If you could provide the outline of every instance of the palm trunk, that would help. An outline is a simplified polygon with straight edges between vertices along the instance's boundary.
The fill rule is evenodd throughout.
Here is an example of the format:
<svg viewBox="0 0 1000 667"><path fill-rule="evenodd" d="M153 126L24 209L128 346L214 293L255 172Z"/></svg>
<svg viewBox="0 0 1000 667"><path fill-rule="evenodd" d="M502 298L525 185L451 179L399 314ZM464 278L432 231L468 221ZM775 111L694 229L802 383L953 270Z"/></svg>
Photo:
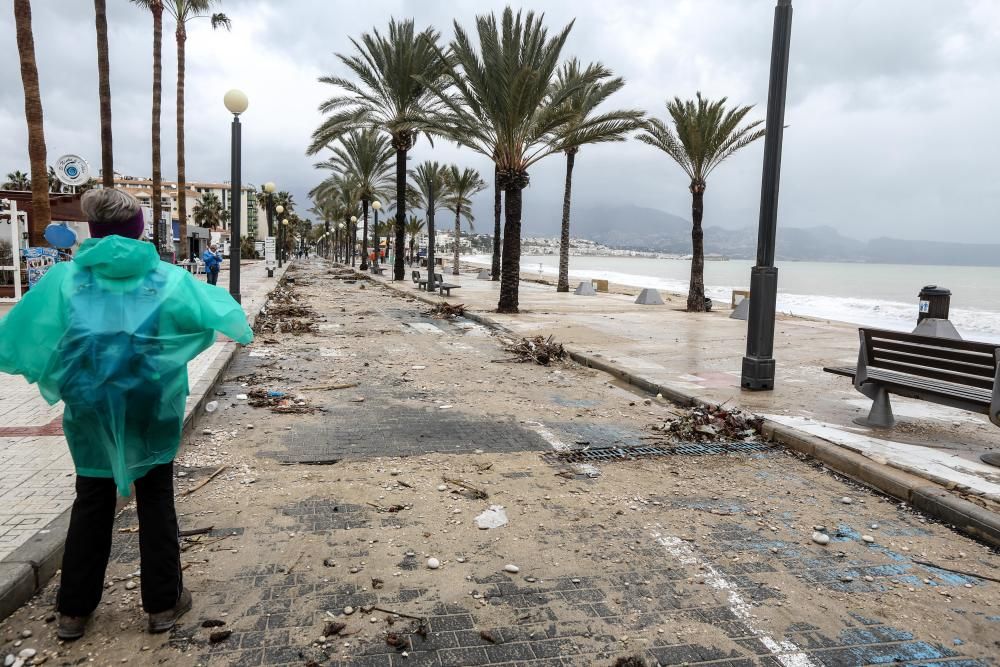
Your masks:
<svg viewBox="0 0 1000 667"><path fill-rule="evenodd" d="M703 214L703 195L705 187L704 183L692 182L691 186L692 198L692 256L691 273L687 309L691 312L705 312L704 275L704 249L702 224Z"/></svg>
<svg viewBox="0 0 1000 667"><path fill-rule="evenodd" d="M368 269L369 264L368 251L368 207L369 203L367 199L362 199L363 217L362 251L362 255L359 269L364 270Z"/></svg>
<svg viewBox="0 0 1000 667"><path fill-rule="evenodd" d="M165 247L172 250L173 244L172 222L166 225L166 232L170 240L167 244L160 233L160 222L162 218L162 190L160 128L162 77L162 17L163 9L162 2L157 1L151 4L151 11L153 15L153 78L152 103L152 208L154 231L154 244L158 252L162 252Z"/></svg>
<svg viewBox="0 0 1000 667"><path fill-rule="evenodd" d="M460 275L459 267L460 257L459 243L460 233L460 223L461 207L460 205L456 207L455 232L455 238L453 258L453 265L454 263L452 274L456 276Z"/></svg>
<svg viewBox="0 0 1000 667"><path fill-rule="evenodd" d="M491 278L494 282L500 280L501 266L501 218L502 206L501 197L502 191L498 184L499 178L499 168L495 166L494 197L494 226L493 249Z"/></svg>
<svg viewBox="0 0 1000 667"><path fill-rule="evenodd" d="M505 218L500 293L497 312L502 313L518 313L518 307L520 260L521 217L522 201L522 188L516 185L511 185L505 191Z"/></svg>
<svg viewBox="0 0 1000 667"><path fill-rule="evenodd" d="M184 91L185 69L185 49L186 33L182 21L178 26L176 34L177 50L176 130L177 134L177 193L180 243L180 259L187 259L189 252L189 242L187 238L185 153L184 128Z"/></svg>
<svg viewBox="0 0 1000 667"><path fill-rule="evenodd" d="M435 248L434 199L434 192L433 185L431 183L428 194L428 208L426 212L428 236L428 251L427 253L428 279L426 288L428 292L433 292L435 282L434 278L435 268L435 263L434 252Z"/></svg>
<svg viewBox="0 0 1000 667"><path fill-rule="evenodd" d="M25 112L28 134L28 147L31 175L32 207L28 230L30 246L42 246L42 231L51 221L43 116L33 38L30 0L14 0L14 10L16 30L16 39L19 55L21 76L24 93Z"/></svg>
<svg viewBox="0 0 1000 667"><path fill-rule="evenodd" d="M99 86L100 115L102 157L102 183L105 188L112 188L114 184L113 151L111 113L111 94L110 90L108 42L106 8L106 0L94 0L97 43Z"/></svg>
<svg viewBox="0 0 1000 667"><path fill-rule="evenodd" d="M414 253L415 237L411 237L409 247L409 253L410 263L412 267L414 257Z"/></svg>
<svg viewBox="0 0 1000 667"><path fill-rule="evenodd" d="M396 204L397 210L395 226L395 240L394 247L401 250L405 243L405 217L406 195L406 162L407 150L397 148L396 153ZM404 279L405 271L403 253L398 251L395 254L393 272L394 280L400 281Z"/></svg>
<svg viewBox="0 0 1000 667"><path fill-rule="evenodd" d="M557 292L569 292L568 276L569 266L570 218L572 172L574 165L576 149L568 149L566 153L566 172L560 246L559 271L558 275Z"/></svg>

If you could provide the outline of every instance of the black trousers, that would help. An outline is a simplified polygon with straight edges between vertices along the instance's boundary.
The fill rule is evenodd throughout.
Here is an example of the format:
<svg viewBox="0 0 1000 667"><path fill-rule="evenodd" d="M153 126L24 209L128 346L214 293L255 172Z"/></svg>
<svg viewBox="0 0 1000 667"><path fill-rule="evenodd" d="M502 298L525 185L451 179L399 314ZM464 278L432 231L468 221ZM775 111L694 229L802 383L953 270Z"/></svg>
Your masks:
<svg viewBox="0 0 1000 667"><path fill-rule="evenodd" d="M107 564L110 556L117 497L114 479L77 476L76 491L65 548L57 608L60 613L72 616L90 615L100 603ZM174 505L173 466L171 462L157 466L135 482L141 563L141 595L143 607L147 613L157 613L174 608L179 598L182 586L178 523Z"/></svg>
<svg viewBox="0 0 1000 667"><path fill-rule="evenodd" d="M217 284L219 274L219 270L209 270L207 273L207 280L208 284L215 285Z"/></svg>

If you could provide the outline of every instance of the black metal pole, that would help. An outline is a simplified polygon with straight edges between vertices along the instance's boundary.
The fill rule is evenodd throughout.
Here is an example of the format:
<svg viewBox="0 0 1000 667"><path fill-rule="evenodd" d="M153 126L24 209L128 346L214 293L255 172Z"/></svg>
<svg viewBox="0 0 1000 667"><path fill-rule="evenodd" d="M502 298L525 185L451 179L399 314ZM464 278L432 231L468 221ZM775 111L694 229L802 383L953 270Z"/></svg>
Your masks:
<svg viewBox="0 0 1000 667"><path fill-rule="evenodd" d="M741 385L744 389L759 390L774 390L775 364L773 352L778 271L774 264L780 172L792 13L791 0L778 0L775 8L771 58L759 221L757 262L751 271L750 289L751 293L747 340L747 352L743 359Z"/></svg>
<svg viewBox="0 0 1000 667"><path fill-rule="evenodd" d="M379 209L375 208L374 211L374 219L372 231L372 249L375 258L373 262L376 266L380 263L380 259L378 243L379 236L378 235L378 219Z"/></svg>
<svg viewBox="0 0 1000 667"><path fill-rule="evenodd" d="M234 115L232 126L231 170L231 186L230 209L231 216L230 269L230 294L237 302L241 302L240 268L241 254L240 214L242 206L241 189L241 126L238 115Z"/></svg>
<svg viewBox="0 0 1000 667"><path fill-rule="evenodd" d="M266 213L268 230L267 232L267 236L273 238L274 234L273 229L273 218L274 212L273 193L266 192ZM267 266L268 277L273 277L273 267ZM266 258L266 249L265 251L265 260Z"/></svg>

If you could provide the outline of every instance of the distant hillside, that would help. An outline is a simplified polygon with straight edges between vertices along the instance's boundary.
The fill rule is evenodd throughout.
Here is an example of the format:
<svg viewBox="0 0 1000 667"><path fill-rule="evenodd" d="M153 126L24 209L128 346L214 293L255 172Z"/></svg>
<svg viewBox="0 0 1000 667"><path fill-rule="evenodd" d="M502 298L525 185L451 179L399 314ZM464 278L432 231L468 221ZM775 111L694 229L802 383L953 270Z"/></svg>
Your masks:
<svg viewBox="0 0 1000 667"><path fill-rule="evenodd" d="M844 236L832 227L799 228L779 226L777 237L777 258L784 260L859 262L909 264L931 264L985 266L1000 266L1000 244L973 244L880 238L865 242ZM611 247L682 254L691 253L690 220L658 210L628 205L584 207L574 212L572 233L574 237L586 238ZM737 229L710 227L705 229L705 253L721 254L736 259L752 259L756 256L757 230L756 226ZM555 228L541 233L556 236L559 230Z"/></svg>

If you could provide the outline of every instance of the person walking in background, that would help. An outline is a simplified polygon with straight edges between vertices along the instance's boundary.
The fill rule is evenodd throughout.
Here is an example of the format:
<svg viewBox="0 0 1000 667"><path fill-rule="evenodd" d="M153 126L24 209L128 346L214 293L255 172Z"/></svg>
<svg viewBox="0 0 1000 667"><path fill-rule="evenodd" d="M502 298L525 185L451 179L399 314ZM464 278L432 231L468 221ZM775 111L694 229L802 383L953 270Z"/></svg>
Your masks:
<svg viewBox="0 0 1000 667"><path fill-rule="evenodd" d="M116 508L116 492L127 497L134 482L137 504L141 566L141 598L151 632L167 632L192 605L192 595L183 587L177 515L174 507L173 462L179 447L188 388L187 363L215 342L216 330L246 345L254 337L241 307L225 290L212 289L182 268L161 261L153 244L139 240L145 231L139 201L122 191L111 188L87 191L80 200L93 237L83 243L74 261L55 264L0 323L0 372L21 375L34 384L48 403L64 402L63 428L76 470L76 490L64 552L58 597L58 637L66 641L81 638L102 597Z"/></svg>
<svg viewBox="0 0 1000 667"><path fill-rule="evenodd" d="M217 285L218 276L221 269L222 257L217 251L217 244L212 244L203 254L202 259L205 264L205 268L208 284L213 285Z"/></svg>

